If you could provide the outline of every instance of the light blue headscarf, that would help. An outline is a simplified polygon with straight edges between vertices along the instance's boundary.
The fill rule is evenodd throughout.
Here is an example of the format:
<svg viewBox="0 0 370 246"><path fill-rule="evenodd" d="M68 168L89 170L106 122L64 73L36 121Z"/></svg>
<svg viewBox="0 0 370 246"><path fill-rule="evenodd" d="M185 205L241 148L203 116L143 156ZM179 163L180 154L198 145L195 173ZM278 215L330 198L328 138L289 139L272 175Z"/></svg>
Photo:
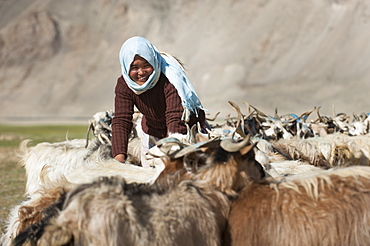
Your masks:
<svg viewBox="0 0 370 246"><path fill-rule="evenodd" d="M161 71L175 87L182 101L182 104L184 108L183 120L188 121L190 116L190 112L192 112L198 116L197 110L198 108L203 109L198 97L192 85L188 79L180 63L173 57L165 53L160 53L155 46L152 45L149 41L142 37L132 37L125 42L122 46L119 54L119 58L123 77L129 88L137 94L140 94L154 87L158 81ZM130 66L134 59L135 55L138 55L145 59L153 66L154 70L148 79L143 85L139 85L132 80L129 75Z"/></svg>

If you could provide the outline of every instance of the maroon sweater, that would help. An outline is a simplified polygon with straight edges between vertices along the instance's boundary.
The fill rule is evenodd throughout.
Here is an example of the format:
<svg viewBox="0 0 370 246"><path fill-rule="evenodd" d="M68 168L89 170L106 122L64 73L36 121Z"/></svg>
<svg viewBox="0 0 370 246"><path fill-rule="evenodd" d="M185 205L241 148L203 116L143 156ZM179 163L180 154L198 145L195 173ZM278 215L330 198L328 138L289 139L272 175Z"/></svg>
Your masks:
<svg viewBox="0 0 370 246"><path fill-rule="evenodd" d="M170 133L179 133L186 134L187 130L185 122L181 120L183 109L180 98L175 87L170 83L164 74L161 74L160 78L155 86L147 91L139 95L135 94L127 85L122 76L118 78L115 90L115 106L114 117L112 123L112 154L114 158L118 154L123 154L127 155L128 138L133 126L132 120L132 116L134 112L134 104L143 115L142 122L142 128L144 132L158 138L164 138ZM199 120L203 129L205 126L205 114L203 110L198 110L198 118L192 113L189 125L190 127Z"/></svg>

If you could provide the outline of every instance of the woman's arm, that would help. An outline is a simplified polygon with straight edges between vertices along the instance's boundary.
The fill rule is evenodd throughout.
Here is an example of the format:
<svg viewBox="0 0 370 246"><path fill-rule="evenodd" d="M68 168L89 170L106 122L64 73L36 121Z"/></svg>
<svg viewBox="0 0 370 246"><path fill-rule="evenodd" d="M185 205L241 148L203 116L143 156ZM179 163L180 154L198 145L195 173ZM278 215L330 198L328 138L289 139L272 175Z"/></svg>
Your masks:
<svg viewBox="0 0 370 246"><path fill-rule="evenodd" d="M132 116L134 112L134 104L129 90L122 77L118 77L117 84L115 90L115 107L114 116L112 122L112 156L123 163L127 154L128 140L133 125L132 120Z"/></svg>
<svg viewBox="0 0 370 246"><path fill-rule="evenodd" d="M183 107L181 101L181 99L177 92L176 88L170 83L166 83L165 88L166 110L165 114L166 118L167 133L177 133L186 134L187 130L186 127L185 122L181 120L181 119L183 112Z"/></svg>

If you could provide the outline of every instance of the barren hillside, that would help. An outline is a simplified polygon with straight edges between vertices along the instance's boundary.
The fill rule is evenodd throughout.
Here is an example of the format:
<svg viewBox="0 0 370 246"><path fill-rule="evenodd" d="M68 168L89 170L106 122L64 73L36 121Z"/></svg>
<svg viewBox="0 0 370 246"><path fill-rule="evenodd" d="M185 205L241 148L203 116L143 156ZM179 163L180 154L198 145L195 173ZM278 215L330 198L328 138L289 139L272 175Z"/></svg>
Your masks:
<svg viewBox="0 0 370 246"><path fill-rule="evenodd" d="M272 115L277 106L279 113L302 113L320 105L323 114L331 115L334 104L336 112L356 113L370 112L370 100L368 96L370 84L370 1L356 0L309 0L305 1L283 0L279 1L265 0L234 0L228 1L198 0L135 0L33 0L1 0L0 5L0 118L7 119L17 117L25 118L50 117L57 119L68 117L90 118L95 112L113 108L114 86L120 73L118 52L122 44L127 38L137 35L144 36L160 49L179 57L187 66L188 74L204 105L212 115L219 111L223 116L233 112L226 100L235 101L241 105L242 110L246 110L243 100Z"/></svg>

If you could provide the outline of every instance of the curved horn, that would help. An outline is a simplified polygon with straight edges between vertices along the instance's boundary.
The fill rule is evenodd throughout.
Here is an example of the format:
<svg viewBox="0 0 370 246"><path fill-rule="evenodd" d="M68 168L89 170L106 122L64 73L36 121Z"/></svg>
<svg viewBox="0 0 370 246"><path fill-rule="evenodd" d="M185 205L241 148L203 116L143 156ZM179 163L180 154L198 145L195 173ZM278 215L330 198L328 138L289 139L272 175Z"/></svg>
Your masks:
<svg viewBox="0 0 370 246"><path fill-rule="evenodd" d="M244 129L244 120L243 115L241 111L239 106L235 103L231 101L228 101L228 102L234 109L238 114L238 117L236 126L235 130L232 135L233 137L235 134L236 131L240 136L244 137L242 138L246 137L246 135Z"/></svg>
<svg viewBox="0 0 370 246"><path fill-rule="evenodd" d="M186 146L185 144L178 139L177 138L173 138L169 137L171 138L163 138L156 142L157 147L158 145L159 150L171 158L175 158L174 156L181 150ZM172 146L164 146L167 144L175 144L180 147L179 148L178 150L172 150Z"/></svg>
<svg viewBox="0 0 370 246"><path fill-rule="evenodd" d="M308 117L309 117L312 112L316 110L316 105L313 109L302 114L299 118L303 120L305 123Z"/></svg>
<svg viewBox="0 0 370 246"><path fill-rule="evenodd" d="M106 122L102 121L100 122L99 122L103 127L104 128L110 131L112 131L111 125L110 127Z"/></svg>
<svg viewBox="0 0 370 246"><path fill-rule="evenodd" d="M252 108L256 111L258 115L265 117L268 117L268 115L267 115L261 111L259 110L255 107L251 105L246 103L247 102L244 102L246 105Z"/></svg>
<svg viewBox="0 0 370 246"><path fill-rule="evenodd" d="M101 134L100 134L103 140L104 139L105 139L108 145L109 143L111 146L111 141L107 135L103 133Z"/></svg>
<svg viewBox="0 0 370 246"><path fill-rule="evenodd" d="M195 124L191 127L189 134L188 139L187 139L190 144L192 144L196 143L196 139L197 125Z"/></svg>
<svg viewBox="0 0 370 246"><path fill-rule="evenodd" d="M89 147L88 146L89 140L89 134L91 130L93 127L93 123L91 122L88 128L86 136L86 141L85 148Z"/></svg>
<svg viewBox="0 0 370 246"><path fill-rule="evenodd" d="M194 152L198 150L199 148L204 147L208 147L219 146L219 139L210 139L210 140L203 142L199 142L199 143L188 146L182 149L176 153L175 154L173 157L176 159L176 158L180 158L192 152Z"/></svg>
<svg viewBox="0 0 370 246"><path fill-rule="evenodd" d="M318 119L317 119L312 122L316 123L317 121L322 122L322 118L319 112L319 111L321 107L322 106L319 106L316 111L318 116Z"/></svg>
<svg viewBox="0 0 370 246"><path fill-rule="evenodd" d="M101 144L105 144L105 143L100 133L98 136L97 134L97 137Z"/></svg>
<svg viewBox="0 0 370 246"><path fill-rule="evenodd" d="M225 150L226 151L231 152L235 152L240 151L240 150L248 145L250 140L250 135L247 135L247 137L241 141L240 142L236 142L229 138L230 139L223 139L220 144L221 148Z"/></svg>
<svg viewBox="0 0 370 246"><path fill-rule="evenodd" d="M206 120L210 121L214 121L220 113L221 112L217 112L213 118L210 118L206 117Z"/></svg>
<svg viewBox="0 0 370 246"><path fill-rule="evenodd" d="M185 147L185 144L180 141L179 139L170 137L168 138L164 138L157 141L156 144L159 148L165 144L170 143L174 143L178 145L181 149Z"/></svg>

